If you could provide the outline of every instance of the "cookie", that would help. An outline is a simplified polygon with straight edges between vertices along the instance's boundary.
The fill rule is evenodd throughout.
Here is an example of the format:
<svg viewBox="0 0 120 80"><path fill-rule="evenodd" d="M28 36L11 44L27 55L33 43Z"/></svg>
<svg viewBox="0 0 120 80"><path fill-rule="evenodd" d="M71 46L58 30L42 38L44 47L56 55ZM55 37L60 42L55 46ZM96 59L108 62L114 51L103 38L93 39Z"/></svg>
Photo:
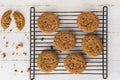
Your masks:
<svg viewBox="0 0 120 80"><path fill-rule="evenodd" d="M41 15L38 19L38 24L37 22L38 27L42 32L47 33L51 33L57 30L59 26L59 21L58 16L53 13L45 13Z"/></svg>
<svg viewBox="0 0 120 80"><path fill-rule="evenodd" d="M23 14L17 11L16 10L13 14L14 20L15 18L16 27L21 31L23 28L25 24L25 20L23 15L21 15Z"/></svg>
<svg viewBox="0 0 120 80"><path fill-rule="evenodd" d="M84 37L82 41L82 48L85 53L89 56L94 56L92 57L100 55L102 51L103 47L102 42L98 36L94 35L88 35Z"/></svg>
<svg viewBox="0 0 120 80"><path fill-rule="evenodd" d="M45 72L51 72L52 71L57 67L58 63L58 57L54 52L49 50L44 50L46 51L42 51L42 53L38 56L37 60L37 64L40 70L40 71Z"/></svg>
<svg viewBox="0 0 120 80"><path fill-rule="evenodd" d="M11 21L11 17L10 16L12 12L12 10L9 10L5 12L2 16L1 20L1 24L4 30L6 30L10 25Z"/></svg>
<svg viewBox="0 0 120 80"><path fill-rule="evenodd" d="M94 32L97 28L99 25L99 20L97 16L92 12L84 12L80 14L77 19L77 23L79 28L84 32Z"/></svg>
<svg viewBox="0 0 120 80"><path fill-rule="evenodd" d="M75 35L71 32L66 30L59 32L55 35L54 40L54 44L57 49L61 51L67 51L73 49L75 45L76 41Z"/></svg>
<svg viewBox="0 0 120 80"><path fill-rule="evenodd" d="M65 58L64 62L64 66L67 70L68 71L71 73L76 74L78 74L82 72L86 69L86 61L84 57L78 53L72 53L70 54Z"/></svg>

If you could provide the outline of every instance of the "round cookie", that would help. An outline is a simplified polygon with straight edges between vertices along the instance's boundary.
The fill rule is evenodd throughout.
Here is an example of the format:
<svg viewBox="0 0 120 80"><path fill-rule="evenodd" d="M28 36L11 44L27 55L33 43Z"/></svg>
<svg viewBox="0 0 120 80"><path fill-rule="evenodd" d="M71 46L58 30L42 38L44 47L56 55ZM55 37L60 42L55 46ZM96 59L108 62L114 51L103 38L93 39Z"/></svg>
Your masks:
<svg viewBox="0 0 120 80"><path fill-rule="evenodd" d="M75 45L76 41L75 35L71 32L66 30L64 30L62 31L57 33L54 38L54 44L57 49L61 51L67 51L73 49Z"/></svg>
<svg viewBox="0 0 120 80"><path fill-rule="evenodd" d="M11 22L11 17L10 16L12 12L12 10L7 10L2 16L1 20L1 24L4 30L6 30L9 26Z"/></svg>
<svg viewBox="0 0 120 80"><path fill-rule="evenodd" d="M84 37L82 41L82 48L85 53L89 56L93 56L94 57L100 55L102 51L103 47L102 42L98 36L94 35L88 35Z"/></svg>
<svg viewBox="0 0 120 80"><path fill-rule="evenodd" d="M99 25L99 20L97 16L92 12L84 12L82 13L78 16L77 21L78 26L82 31L87 32L92 32L96 30Z"/></svg>
<svg viewBox="0 0 120 80"><path fill-rule="evenodd" d="M22 30L25 24L25 20L23 15L19 12L18 11L14 11L13 16L15 20L16 26L20 31Z"/></svg>
<svg viewBox="0 0 120 80"><path fill-rule="evenodd" d="M52 71L57 67L58 63L58 57L54 52L49 50L44 50L46 51L42 51L42 53L38 56L37 60L37 64L40 70L40 71L45 72L51 72Z"/></svg>
<svg viewBox="0 0 120 80"><path fill-rule="evenodd" d="M70 54L65 58L64 63L64 67L70 72L74 74L78 74L82 72L86 69L87 63L86 65L86 61L84 57L78 53L72 53Z"/></svg>
<svg viewBox="0 0 120 80"><path fill-rule="evenodd" d="M37 22L38 27L42 32L47 33L51 33L57 30L59 26L59 21L58 16L53 13L45 13L41 15L38 19L38 24Z"/></svg>

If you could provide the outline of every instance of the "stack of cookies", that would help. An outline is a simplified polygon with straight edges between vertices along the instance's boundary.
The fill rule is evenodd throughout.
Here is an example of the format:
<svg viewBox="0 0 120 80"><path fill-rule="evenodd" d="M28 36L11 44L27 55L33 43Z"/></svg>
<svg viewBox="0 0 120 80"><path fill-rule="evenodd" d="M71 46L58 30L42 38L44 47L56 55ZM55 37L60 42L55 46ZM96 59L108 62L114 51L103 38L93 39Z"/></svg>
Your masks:
<svg viewBox="0 0 120 80"><path fill-rule="evenodd" d="M76 38L74 34L68 30L63 30L59 32L54 36L53 42L56 49L60 51L69 51L73 49L75 47L76 43ZM82 40L82 49L86 55L90 56L91 57L95 57L101 54L103 47L102 41L101 40L97 35L93 34L87 34ZM70 54L64 59L64 66L68 72L75 74L78 74L82 72L86 69L87 65L86 59L80 53L74 52ZM59 60L57 55L58 54L51 50L43 50L40 54L37 59L37 64L40 70L41 71L46 72L50 72L54 70L57 67ZM76 20L77 21L78 29L79 29L86 33L91 33L95 31L98 28L99 24L99 20L97 16L92 12L88 11L90 12L82 12L78 17ZM49 34L56 31L59 27L60 23L58 16L53 13L43 13L38 19L38 24L37 22L38 28L39 28L41 32L45 33L49 33Z"/></svg>

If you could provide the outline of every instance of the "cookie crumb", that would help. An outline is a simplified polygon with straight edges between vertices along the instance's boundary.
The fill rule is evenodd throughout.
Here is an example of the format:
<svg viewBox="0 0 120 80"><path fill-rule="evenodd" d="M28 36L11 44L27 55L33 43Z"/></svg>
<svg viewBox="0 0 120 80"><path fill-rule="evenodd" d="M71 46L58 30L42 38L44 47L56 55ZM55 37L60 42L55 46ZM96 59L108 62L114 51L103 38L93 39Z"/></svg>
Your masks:
<svg viewBox="0 0 120 80"><path fill-rule="evenodd" d="M19 47L23 47L23 43L19 43L18 45L17 43L16 49L21 48Z"/></svg>
<svg viewBox="0 0 120 80"><path fill-rule="evenodd" d="M11 54L14 55L16 53L14 52Z"/></svg>
<svg viewBox="0 0 120 80"><path fill-rule="evenodd" d="M30 72L30 68L27 68L27 72Z"/></svg>
<svg viewBox="0 0 120 80"><path fill-rule="evenodd" d="M8 44L8 42L5 43Z"/></svg>
<svg viewBox="0 0 120 80"><path fill-rule="evenodd" d="M15 68L14 72L18 72L17 68L16 70Z"/></svg>
<svg viewBox="0 0 120 80"><path fill-rule="evenodd" d="M43 39L45 38L41 38L41 41L45 40Z"/></svg>
<svg viewBox="0 0 120 80"><path fill-rule="evenodd" d="M5 39L5 36L3 36L3 39Z"/></svg>
<svg viewBox="0 0 120 80"><path fill-rule="evenodd" d="M8 42L6 42L6 47L8 47Z"/></svg>
<svg viewBox="0 0 120 80"><path fill-rule="evenodd" d="M6 49L8 46L9 45L6 45Z"/></svg>
<svg viewBox="0 0 120 80"><path fill-rule="evenodd" d="M24 35L27 36L27 34Z"/></svg>
<svg viewBox="0 0 120 80"><path fill-rule="evenodd" d="M24 53L22 54L26 56L28 54L26 52L22 52Z"/></svg>
<svg viewBox="0 0 120 80"><path fill-rule="evenodd" d="M16 55L18 55L18 52L16 52Z"/></svg>
<svg viewBox="0 0 120 80"><path fill-rule="evenodd" d="M4 59L6 57L6 53L4 53L2 55Z"/></svg>
<svg viewBox="0 0 120 80"><path fill-rule="evenodd" d="M12 29L10 29L10 32L12 32Z"/></svg>
<svg viewBox="0 0 120 80"><path fill-rule="evenodd" d="M53 49L53 46L51 44L50 48Z"/></svg>
<svg viewBox="0 0 120 80"><path fill-rule="evenodd" d="M12 65L15 66L15 64Z"/></svg>
<svg viewBox="0 0 120 80"><path fill-rule="evenodd" d="M21 70L21 73L23 73L23 70Z"/></svg>

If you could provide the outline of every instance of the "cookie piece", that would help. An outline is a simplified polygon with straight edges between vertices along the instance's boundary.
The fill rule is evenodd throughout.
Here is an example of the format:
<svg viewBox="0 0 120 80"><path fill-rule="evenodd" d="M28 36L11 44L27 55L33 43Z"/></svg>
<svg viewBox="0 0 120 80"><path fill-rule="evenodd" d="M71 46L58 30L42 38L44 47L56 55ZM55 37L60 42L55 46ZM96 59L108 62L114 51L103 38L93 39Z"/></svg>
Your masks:
<svg viewBox="0 0 120 80"><path fill-rule="evenodd" d="M20 31L22 30L25 24L25 20L23 15L21 15L23 14L17 11L14 11L13 16L15 20L16 26Z"/></svg>
<svg viewBox="0 0 120 80"><path fill-rule="evenodd" d="M52 71L57 67L58 63L58 57L54 52L49 50L44 50L46 51L42 51L42 53L38 56L37 60L37 64L40 70L40 71L45 72L51 72Z"/></svg>
<svg viewBox="0 0 120 80"><path fill-rule="evenodd" d="M55 35L54 40L54 44L57 49L61 51L67 51L73 49L75 45L76 41L75 35L71 32L66 30L59 32Z"/></svg>
<svg viewBox="0 0 120 80"><path fill-rule="evenodd" d="M47 33L51 33L57 30L59 26L59 21L58 16L53 13L45 13L41 15L38 19L38 24L37 22L38 27L42 32Z"/></svg>
<svg viewBox="0 0 120 80"><path fill-rule="evenodd" d="M7 10L2 16L1 20L1 24L4 30L6 30L10 25L11 21L11 17L10 16L12 12L12 10Z"/></svg>
<svg viewBox="0 0 120 80"><path fill-rule="evenodd" d="M99 20L97 16L92 12L84 12L82 13L78 16L77 21L78 26L82 31L87 32L92 32L96 30L99 25Z"/></svg>
<svg viewBox="0 0 120 80"><path fill-rule="evenodd" d="M94 35L88 35L84 37L82 41L82 48L85 53L89 56L97 56L101 54L103 47L102 42L98 36Z"/></svg>
<svg viewBox="0 0 120 80"><path fill-rule="evenodd" d="M65 58L64 63L64 67L70 72L74 74L77 74L83 72L86 68L86 61L84 57L78 53L72 53L70 54Z"/></svg>

